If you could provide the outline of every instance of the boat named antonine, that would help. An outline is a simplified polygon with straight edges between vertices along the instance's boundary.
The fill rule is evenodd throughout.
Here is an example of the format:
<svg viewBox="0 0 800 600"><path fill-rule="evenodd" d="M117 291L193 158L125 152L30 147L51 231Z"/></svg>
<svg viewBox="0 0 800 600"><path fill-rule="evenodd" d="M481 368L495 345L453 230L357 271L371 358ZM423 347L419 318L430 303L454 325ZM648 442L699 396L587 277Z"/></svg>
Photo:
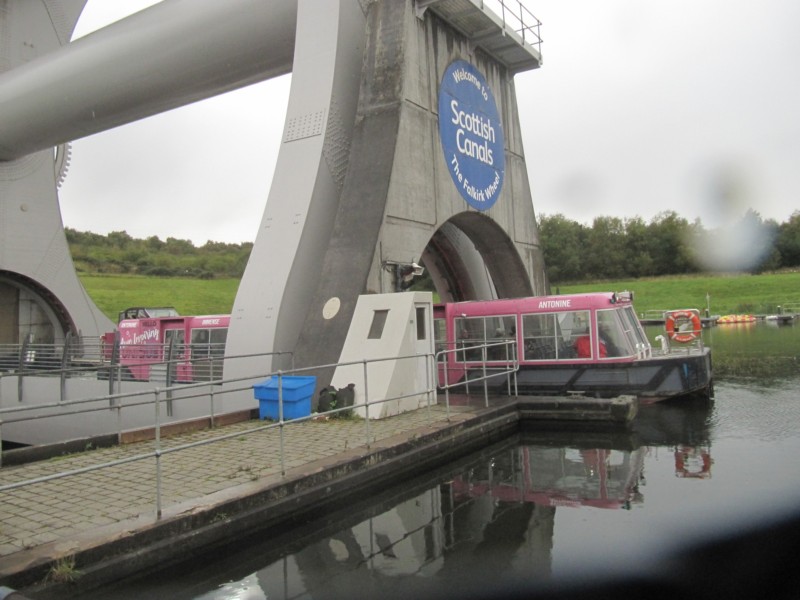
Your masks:
<svg viewBox="0 0 800 600"><path fill-rule="evenodd" d="M488 379L488 385L499 392L510 389L508 368L509 362L518 362L516 389L519 395L560 395L583 394L596 397L635 395L643 403L690 395L711 396L713 390L711 351L702 341L700 321L695 311L679 311L667 327L658 348L652 346L634 310L631 292L613 293L609 292L450 303L436 306L434 312L440 387L484 376L484 360L488 371L496 370L500 375Z"/></svg>

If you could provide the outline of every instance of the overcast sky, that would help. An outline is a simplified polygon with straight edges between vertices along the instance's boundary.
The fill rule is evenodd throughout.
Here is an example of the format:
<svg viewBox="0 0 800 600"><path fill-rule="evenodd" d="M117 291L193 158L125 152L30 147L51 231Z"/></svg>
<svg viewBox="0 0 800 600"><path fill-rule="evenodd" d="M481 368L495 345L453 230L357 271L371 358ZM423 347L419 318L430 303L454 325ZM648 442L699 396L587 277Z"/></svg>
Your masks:
<svg viewBox="0 0 800 600"><path fill-rule="evenodd" d="M708 229L736 220L750 207L764 218L784 222L800 205L800 41L796 31L800 16L798 0L524 0L524 4L542 21L543 68L517 75L516 86L528 170L536 214L561 214L589 225L595 216L641 217L648 221L663 211L674 210L691 221L699 217ZM70 169L59 194L65 226L100 233L124 230L134 237L187 238L199 245L207 241L240 242L254 239L265 204L280 143L291 79L283 77L74 142ZM156 2L151 0L89 0L76 32L79 36Z"/></svg>

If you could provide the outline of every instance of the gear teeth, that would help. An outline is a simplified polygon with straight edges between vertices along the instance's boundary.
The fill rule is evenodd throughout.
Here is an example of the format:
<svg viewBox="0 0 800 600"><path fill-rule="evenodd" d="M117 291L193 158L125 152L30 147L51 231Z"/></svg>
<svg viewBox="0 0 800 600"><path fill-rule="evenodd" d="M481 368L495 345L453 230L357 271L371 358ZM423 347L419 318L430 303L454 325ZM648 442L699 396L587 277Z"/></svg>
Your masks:
<svg viewBox="0 0 800 600"><path fill-rule="evenodd" d="M55 163L56 186L60 189L67 176L71 160L71 144L67 142L58 147L56 152Z"/></svg>

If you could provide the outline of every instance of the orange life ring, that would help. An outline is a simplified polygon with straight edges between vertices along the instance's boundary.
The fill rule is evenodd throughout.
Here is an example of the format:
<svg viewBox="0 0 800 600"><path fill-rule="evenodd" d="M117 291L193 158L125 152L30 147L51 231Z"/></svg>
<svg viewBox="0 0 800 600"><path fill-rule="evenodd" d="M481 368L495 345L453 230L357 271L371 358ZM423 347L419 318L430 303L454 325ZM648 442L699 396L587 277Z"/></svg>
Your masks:
<svg viewBox="0 0 800 600"><path fill-rule="evenodd" d="M670 312L666 314L665 327L670 339L680 343L686 343L695 339L700 332L702 327L699 315L695 310L679 310ZM688 331L681 331L681 325L687 321L691 322L692 330Z"/></svg>

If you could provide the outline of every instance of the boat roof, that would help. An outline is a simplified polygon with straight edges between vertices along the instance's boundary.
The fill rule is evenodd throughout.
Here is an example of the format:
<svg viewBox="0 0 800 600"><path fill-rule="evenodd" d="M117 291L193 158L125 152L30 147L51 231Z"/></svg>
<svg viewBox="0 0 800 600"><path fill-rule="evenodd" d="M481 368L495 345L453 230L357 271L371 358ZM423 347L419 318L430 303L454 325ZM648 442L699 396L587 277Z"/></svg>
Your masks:
<svg viewBox="0 0 800 600"><path fill-rule="evenodd" d="M520 298L485 300L472 300L445 304L452 311L463 310L478 313L485 311L495 314L502 312L512 313L521 312L550 312L564 310L583 310L608 308L618 305L628 305L632 303L632 292L591 292L587 293L550 295L544 296L535 296Z"/></svg>
<svg viewBox="0 0 800 600"><path fill-rule="evenodd" d="M177 310L173 307L153 307L134 306L125 309L119 313L121 319L149 318L170 317L180 316Z"/></svg>

